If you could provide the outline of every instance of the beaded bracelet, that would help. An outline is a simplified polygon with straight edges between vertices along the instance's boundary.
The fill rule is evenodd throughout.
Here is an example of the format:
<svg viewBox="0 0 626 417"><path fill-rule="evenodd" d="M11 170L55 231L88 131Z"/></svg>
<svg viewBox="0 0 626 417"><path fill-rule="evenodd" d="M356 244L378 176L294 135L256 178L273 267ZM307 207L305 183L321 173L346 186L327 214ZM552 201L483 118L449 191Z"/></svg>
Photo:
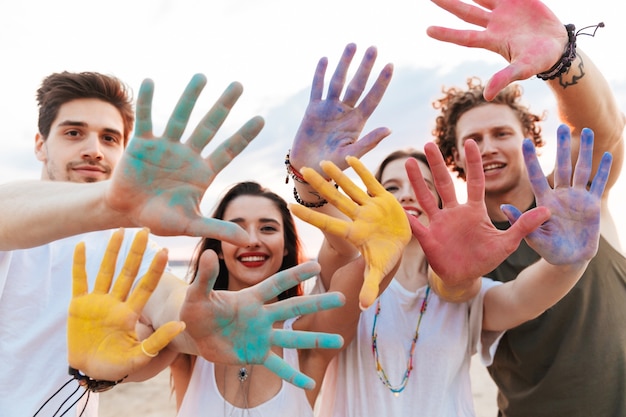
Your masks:
<svg viewBox="0 0 626 417"><path fill-rule="evenodd" d="M290 175L294 181L299 183L308 185L308 182L304 178L301 173L292 166L290 162L290 150L286 155L284 163L285 163L287 174L285 181L287 185ZM318 208L325 205L329 202L323 198L317 202L312 203L306 202L301 199L295 186L294 185L293 193L295 201L305 207L312 208ZM335 188L339 188L337 184L334 184Z"/></svg>
<svg viewBox="0 0 626 417"><path fill-rule="evenodd" d="M284 163L285 163L287 174L285 181L286 185L288 183L290 175L293 179L293 180L303 184L308 184L300 172L293 167L290 162L290 150L286 155Z"/></svg>
<svg viewBox="0 0 626 417"><path fill-rule="evenodd" d="M576 57L576 39L580 34L585 35L594 36L598 28L606 26L601 21L599 24L585 27L576 32L575 31L575 25L571 24L565 25L568 35L568 41L563 54L557 63L547 71L537 74L537 77L543 80L551 80L556 78L568 71ZM582 33L582 31L592 27L596 27L592 34Z"/></svg>
<svg viewBox="0 0 626 417"><path fill-rule="evenodd" d="M297 190L295 186L294 185L293 193L295 201L301 205L305 207L312 208L318 208L323 206L327 204L328 200L322 199L317 202L312 203L303 201L300 197Z"/></svg>

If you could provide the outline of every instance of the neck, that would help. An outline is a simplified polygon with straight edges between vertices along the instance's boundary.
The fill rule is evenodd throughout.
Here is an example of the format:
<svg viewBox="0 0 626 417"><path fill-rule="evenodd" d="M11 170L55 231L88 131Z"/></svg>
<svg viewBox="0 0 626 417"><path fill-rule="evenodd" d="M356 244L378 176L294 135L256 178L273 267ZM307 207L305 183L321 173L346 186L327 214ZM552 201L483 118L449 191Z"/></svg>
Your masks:
<svg viewBox="0 0 626 417"><path fill-rule="evenodd" d="M530 207L534 199L534 195L529 181L521 181L516 188L506 192L494 192L492 193L486 192L485 197L485 202L488 214L491 220L495 222L507 221L508 220L500 208L502 204L509 204L514 206L523 212Z"/></svg>
<svg viewBox="0 0 626 417"><path fill-rule="evenodd" d="M404 250L399 268L394 278L405 288L410 291L415 291L427 284L427 280L428 264L424 253L416 238L412 237L411 240Z"/></svg>

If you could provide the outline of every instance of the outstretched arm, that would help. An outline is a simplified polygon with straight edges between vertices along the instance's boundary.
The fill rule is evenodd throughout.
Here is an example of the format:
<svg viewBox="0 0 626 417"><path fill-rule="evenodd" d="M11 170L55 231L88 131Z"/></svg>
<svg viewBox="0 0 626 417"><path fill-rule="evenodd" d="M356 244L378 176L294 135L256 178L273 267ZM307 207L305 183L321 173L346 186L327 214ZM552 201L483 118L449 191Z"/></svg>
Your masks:
<svg viewBox="0 0 626 417"><path fill-rule="evenodd" d="M347 193L347 198L315 171L309 168L303 168L303 174L307 181L346 216L348 220L341 219L319 213L298 205L290 205L290 209L294 215L328 233L346 240L358 248L365 262L365 276L360 285L345 285L344 290L353 292L360 287L359 304L364 309L369 307L378 296L382 280L389 275L401 258L403 251L410 239L410 229L406 214L394 196L387 192L384 188L356 157L347 157L346 161L358 174L367 188L367 193L357 186L332 162L324 161L321 166L327 176L333 179ZM358 282L363 278L354 276L354 281Z"/></svg>
<svg viewBox="0 0 626 417"><path fill-rule="evenodd" d="M392 64L388 64L382 69L368 92L364 91L377 57L377 50L373 46L367 49L352 80L346 85L348 70L356 51L356 44L347 44L330 81L327 94L323 98L324 80L328 62L327 58L322 58L317 65L311 89L310 100L290 150L288 161L288 169L295 171L294 188L300 199L316 211L337 217L343 216L334 206L327 204L314 208L324 200L317 190L297 176L302 167L309 167L326 177L320 166L320 161L330 161L344 170L347 166L345 159L347 155L361 156L373 148L390 133L389 129L381 127L373 130L362 137L360 136L365 124L380 102L390 82L393 70ZM326 233L319 253L318 260L322 267L321 277L327 289L334 271L357 256L358 252L349 242Z"/></svg>
<svg viewBox="0 0 626 417"><path fill-rule="evenodd" d="M525 161L535 196L537 204L550 210L551 214L550 219L526 237L527 244L551 264L564 265L589 260L596 254L599 242L601 203L603 193L610 173L612 160L611 154L605 153L588 191L588 182L591 175L594 135L590 129L583 129L580 148L575 170L572 175L570 146L571 138L569 128L562 124L558 129L557 158L554 179L554 188L551 188L540 166L532 141L526 139L523 144L523 150ZM514 226L520 215L520 210L505 204L502 209Z"/></svg>
<svg viewBox="0 0 626 417"><path fill-rule="evenodd" d="M179 317L187 323L186 333L193 339L194 349L190 353L200 355L210 361L231 364L262 364L280 377L301 388L310 389L316 387L313 379L288 365L283 359L271 351L272 346L296 349L339 349L342 345L342 339L339 335L304 331L289 331L274 328L272 324L297 316L340 307L344 302L344 297L339 293L329 293L318 295L293 297L289 299L267 304L282 292L318 274L320 269L316 262L308 262L279 272L255 286L238 291L211 291L217 275L217 255L211 251L206 251L201 256L199 273L188 291Z"/></svg>
<svg viewBox="0 0 626 417"><path fill-rule="evenodd" d="M350 343L356 333L361 310L369 307L390 282L394 275L406 245L410 239L410 229L406 214L394 196L386 190L362 164L357 158L349 157L345 160L355 170L366 186L367 192L359 188L335 165L329 161L322 162L321 166L325 174L337 182L347 195L341 193L313 169L303 168L303 175L320 194L345 215L341 219L297 205L290 205L290 210L299 218L321 229L327 234L346 240L359 249L362 255L336 270L326 286L331 291L338 291L346 296L346 304L339 309L329 310L303 317L294 324L298 329L337 333L343 337L345 346ZM323 379L327 365L339 351L316 349L300 353L300 367L319 381ZM306 394L314 402L318 392L314 390Z"/></svg>
<svg viewBox="0 0 626 417"><path fill-rule="evenodd" d="M315 72L309 103L294 140L291 151L291 162L295 168L310 167L322 175L326 176L319 166L319 162L326 160L332 162L342 170L348 167L345 158L350 155L359 158L373 148L390 133L389 129L382 127L373 130L360 138L363 127L380 102L391 80L393 69L392 64L387 64L381 71L369 91L362 97L377 56L377 51L375 47L368 48L353 78L346 88L345 85L348 69L356 51L356 44L347 44L340 61L330 81L326 98L323 98L324 78L327 66L327 58L320 59Z"/></svg>
<svg viewBox="0 0 626 417"><path fill-rule="evenodd" d="M475 0L479 7L457 0L431 0L437 5L468 23L483 27L484 31L470 30L457 30L435 26L428 27L427 34L435 39L468 47L485 49L499 54L510 64L494 75L486 85L484 95L487 100L493 99L499 91L512 82L527 79L548 70L560 60L568 43L568 35L564 25L545 4L537 0L516 1L512 0L494 0L487 2ZM623 134L625 120L607 81L589 57L581 51L579 45L584 36L578 34L576 56L567 72L554 79L546 81L555 95L561 120L570 126L574 140L572 144L572 159L574 163L578 152L578 139L583 128L591 128L598 138L593 157L592 173L596 173L605 152L611 152L614 158L612 170L605 189L610 190L617 180L622 169L624 149ZM595 29L589 28L583 32L591 35Z"/></svg>
<svg viewBox="0 0 626 417"><path fill-rule="evenodd" d="M433 176L436 188L444 207L439 209L437 202L424 180L416 160L412 159L407 160L406 169L420 205L428 216L429 224L424 226L417 219L409 217L413 235L418 239L435 274L431 278L432 286L443 298L454 302L463 301L475 296L480 287L480 277L492 270L517 249L521 240L528 234L549 218L549 210L539 207L524 213L512 227L505 231L500 231L494 227L488 216L484 200L484 177L480 152L476 143L472 140L467 140L464 145L467 161L467 203L458 204L453 183L442 156L436 145L431 142L426 144L425 151Z"/></svg>
<svg viewBox="0 0 626 417"><path fill-rule="evenodd" d="M75 256L73 296L68 323L69 364L92 378L116 381L138 370L150 374L143 366L168 366L156 357L168 343L171 350L202 356L211 361L232 364L255 363L264 365L281 377L300 387L311 388L315 385L310 378L287 365L282 359L271 352L271 346L306 349L317 348L338 349L343 344L340 336L322 333L287 331L272 328L274 323L292 317L341 306L344 300L342 295L337 293L298 297L265 305L280 293L319 273L319 265L311 262L278 273L259 284L241 291L211 291L217 275L217 259L214 252L208 251L202 255L198 277L190 287L179 279L177 284L170 282L157 286L167 259L165 252L160 252L147 273L128 298L128 294L139 268L147 240L147 230L142 230L135 239L122 271L110 290L123 232L116 232L111 240L101 266L94 291L88 294L84 266L84 246L80 243ZM135 329L141 314L158 330L143 341L139 341ZM178 319L187 323L186 328Z"/></svg>
<svg viewBox="0 0 626 417"><path fill-rule="evenodd" d="M4 220L0 226L0 250L9 250L36 246L65 237L95 230L134 226L147 227L159 235L211 236L235 243L243 243L247 238L246 234L233 224L203 217L199 205L204 193L215 177L261 130L264 121L259 117L253 118L205 158L200 154L214 136L243 91L239 83L231 84L204 117L185 143L181 143L181 137L197 99L207 81L203 75L196 75L191 80L174 110L162 137L155 136L152 131L151 107L154 86L151 80L144 81L138 95L135 133L111 179L99 183L83 184L49 181L17 182L0 186L0 216Z"/></svg>
<svg viewBox="0 0 626 417"><path fill-rule="evenodd" d="M524 144L524 155L538 204L548 207L552 213L550 219L526 237L528 244L542 256L541 260L522 271L516 279L491 289L485 295L484 305L483 328L491 330L506 330L538 316L565 296L582 275L588 264L597 252L600 233L601 202L611 166L611 155L606 153L588 190L587 186L592 169L593 133L586 129L582 132L580 152L573 175L571 170L569 128L561 126L558 133L559 140L554 189L549 186L539 164L531 140L526 140ZM511 222L515 222L520 213L515 208L505 207L505 211Z"/></svg>
<svg viewBox="0 0 626 417"><path fill-rule="evenodd" d="M147 272L131 292L131 287L139 270L148 239L148 229L143 229L137 233L120 274L114 282L115 267L125 231L121 229L113 233L102 261L93 292L89 293L87 284L85 246L83 242L77 245L74 253L72 299L69 309L68 322L68 357L70 366L95 379L117 381L142 368L178 334L184 330L185 324L176 320L166 323L144 340L140 342L135 331L136 324L148 299L157 286L167 263L167 250L162 250L156 254Z"/></svg>

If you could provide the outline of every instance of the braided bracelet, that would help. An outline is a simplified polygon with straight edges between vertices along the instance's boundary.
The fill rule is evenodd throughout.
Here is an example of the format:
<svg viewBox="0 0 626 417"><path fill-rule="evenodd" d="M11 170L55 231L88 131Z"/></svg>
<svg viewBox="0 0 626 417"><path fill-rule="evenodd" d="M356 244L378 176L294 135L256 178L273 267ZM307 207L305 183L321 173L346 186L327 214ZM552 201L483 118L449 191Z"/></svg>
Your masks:
<svg viewBox="0 0 626 417"><path fill-rule="evenodd" d="M556 78L568 71L576 57L576 38L580 35L585 35L594 36L598 28L606 26L601 21L599 24L585 27L576 32L575 31L575 25L571 24L565 25L568 35L568 41L563 54L557 63L547 71L537 74L537 77L543 80L551 80ZM595 31L591 34L585 33L581 33L582 31L595 26Z"/></svg>

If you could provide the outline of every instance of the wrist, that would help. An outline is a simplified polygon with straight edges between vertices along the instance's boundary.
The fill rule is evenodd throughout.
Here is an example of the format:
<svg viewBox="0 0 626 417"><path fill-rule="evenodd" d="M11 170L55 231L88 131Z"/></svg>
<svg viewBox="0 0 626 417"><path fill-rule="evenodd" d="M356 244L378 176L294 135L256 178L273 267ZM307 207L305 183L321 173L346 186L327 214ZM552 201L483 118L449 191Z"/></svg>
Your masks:
<svg viewBox="0 0 626 417"><path fill-rule="evenodd" d="M469 280L457 285L451 285L446 283L430 268L429 277L429 284L435 293L442 299L449 302L458 303L467 301L475 297L479 292L481 287L482 281L480 277Z"/></svg>
<svg viewBox="0 0 626 417"><path fill-rule="evenodd" d="M69 365L68 372L72 377L78 381L79 385L88 390L96 393L101 392L107 391L111 389L116 385L122 382L128 376L124 376L122 379L112 381L106 380L95 379L88 376L79 370Z"/></svg>
<svg viewBox="0 0 626 417"><path fill-rule="evenodd" d="M291 164L290 155L290 150L285 157L286 176L285 183L288 184L290 176L292 178L294 183L293 194L295 201L299 204L309 208L320 208L327 204L327 202L305 179L298 169L297 169Z"/></svg>
<svg viewBox="0 0 626 417"><path fill-rule="evenodd" d="M563 53L559 59L551 68L536 75L539 78L543 80L552 80L557 78L568 72L572 64L577 59L576 46L576 40L579 35L588 35L593 37L598 28L604 27L604 23L600 22L599 24L585 27L575 32L575 26L571 24L564 25L568 36L568 40L565 46ZM592 27L596 27L592 34L584 33L581 31Z"/></svg>
<svg viewBox="0 0 626 417"><path fill-rule="evenodd" d="M327 199L322 198L320 194L309 184L305 182L294 181L293 195L296 202L299 204L309 208L318 208L322 207L328 203Z"/></svg>

